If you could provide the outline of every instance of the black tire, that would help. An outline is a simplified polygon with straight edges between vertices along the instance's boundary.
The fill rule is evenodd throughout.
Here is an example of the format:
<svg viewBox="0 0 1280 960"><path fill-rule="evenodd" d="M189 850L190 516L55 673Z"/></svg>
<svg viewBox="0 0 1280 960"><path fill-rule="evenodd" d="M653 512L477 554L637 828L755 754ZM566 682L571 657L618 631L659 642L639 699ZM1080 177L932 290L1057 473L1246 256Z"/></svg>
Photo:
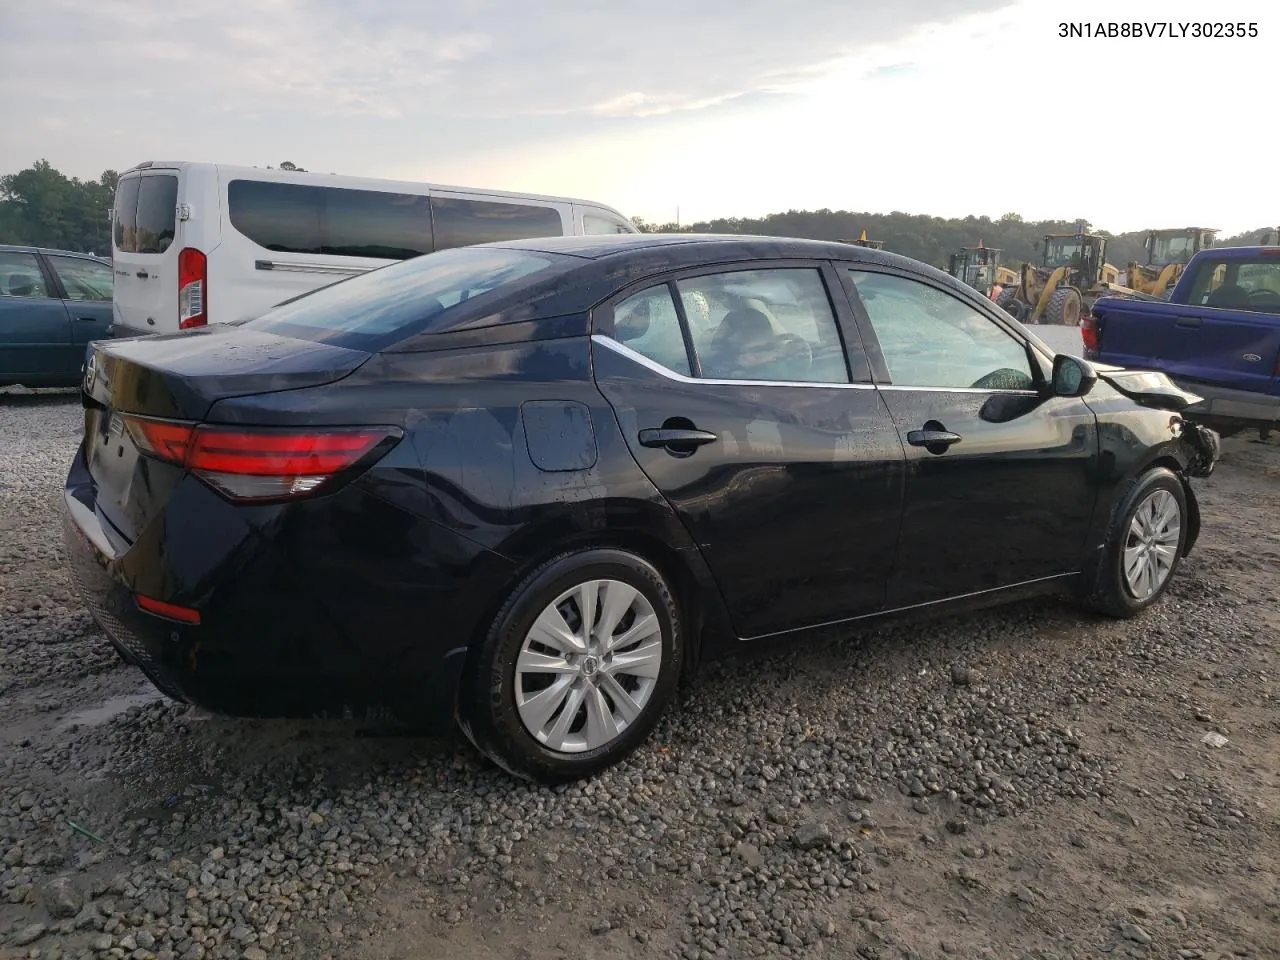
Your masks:
<svg viewBox="0 0 1280 960"><path fill-rule="evenodd" d="M1164 467L1154 467L1136 479L1124 497L1114 516L1091 587L1085 599L1086 604L1098 613L1118 619L1127 619L1138 615L1161 598L1176 575L1185 549L1189 518L1189 511L1183 482L1175 473ZM1147 504L1151 496L1161 490L1169 492L1177 506L1179 526L1176 551L1172 564L1162 583L1150 596L1139 598L1130 588L1124 574L1124 553L1134 515Z"/></svg>
<svg viewBox="0 0 1280 960"><path fill-rule="evenodd" d="M995 301L997 306L1003 309L1008 309L1008 305L1012 303L1017 297L1018 287L1007 287L1002 290Z"/></svg>
<svg viewBox="0 0 1280 960"><path fill-rule="evenodd" d="M1043 315L1043 321L1048 324L1078 326L1083 307L1083 302L1079 291L1069 286L1060 286L1051 296Z"/></svg>
<svg viewBox="0 0 1280 960"><path fill-rule="evenodd" d="M648 737L674 695L682 672L684 648L680 607L662 575L652 564L630 552L614 549L593 549L559 555L539 567L517 585L493 621L463 681L459 725L467 737L484 756L512 775L549 785L588 777L623 760ZM662 660L654 686L638 717L630 723L611 741L596 749L573 753L549 749L526 728L517 708L515 683L517 658L533 623L548 605L576 584L598 579L619 580L638 591L652 608L660 629Z"/></svg>

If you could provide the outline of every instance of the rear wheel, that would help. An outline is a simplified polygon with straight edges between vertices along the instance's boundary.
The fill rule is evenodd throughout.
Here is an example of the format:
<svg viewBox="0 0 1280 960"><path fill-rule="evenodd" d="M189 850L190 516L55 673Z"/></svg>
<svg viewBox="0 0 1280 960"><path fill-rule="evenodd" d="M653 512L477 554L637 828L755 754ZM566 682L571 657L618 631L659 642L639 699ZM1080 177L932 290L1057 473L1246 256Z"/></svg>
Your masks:
<svg viewBox="0 0 1280 960"><path fill-rule="evenodd" d="M1078 326L1082 311L1082 299L1078 290L1069 286L1063 286L1054 291L1046 307L1044 317L1045 323L1073 326Z"/></svg>
<svg viewBox="0 0 1280 960"><path fill-rule="evenodd" d="M1106 543L1101 566L1087 603L1097 611L1116 618L1128 618L1136 615L1157 601L1168 587L1180 561L1186 539L1188 507L1182 481L1170 470L1158 466L1142 475L1132 486L1117 513Z"/></svg>
<svg viewBox="0 0 1280 960"><path fill-rule="evenodd" d="M544 564L518 585L496 618L478 653L463 696L461 727L483 755L512 774L549 784L590 776L624 758L648 736L674 694L682 667L683 641L679 608L662 574L644 559L622 550L597 549L563 555Z"/></svg>

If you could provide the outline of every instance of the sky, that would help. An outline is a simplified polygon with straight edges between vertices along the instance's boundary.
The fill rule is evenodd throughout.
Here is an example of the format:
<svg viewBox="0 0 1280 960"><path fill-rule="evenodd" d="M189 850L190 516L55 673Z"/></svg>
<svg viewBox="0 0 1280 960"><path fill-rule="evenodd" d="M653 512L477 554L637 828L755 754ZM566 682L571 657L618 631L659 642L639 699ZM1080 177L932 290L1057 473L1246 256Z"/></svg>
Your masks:
<svg viewBox="0 0 1280 960"><path fill-rule="evenodd" d="M1280 223L1280 188L1250 175L1255 160L1272 160L1280 143L1271 93L1280 83L1280 7L1269 0L1154 0L1050 2L1046 0L644 0L503 0L0 0L0 86L5 102L0 172L16 171L43 157L68 175L91 177L149 159L198 160L263 166L289 160L309 170L589 198L654 223L756 216L793 209L838 209L951 216L1019 214L1028 219L1083 219L1111 232L1194 225L1234 232ZM1069 38L1058 36L1062 22L1101 24L1120 19L1137 24L1256 24L1256 36Z"/></svg>

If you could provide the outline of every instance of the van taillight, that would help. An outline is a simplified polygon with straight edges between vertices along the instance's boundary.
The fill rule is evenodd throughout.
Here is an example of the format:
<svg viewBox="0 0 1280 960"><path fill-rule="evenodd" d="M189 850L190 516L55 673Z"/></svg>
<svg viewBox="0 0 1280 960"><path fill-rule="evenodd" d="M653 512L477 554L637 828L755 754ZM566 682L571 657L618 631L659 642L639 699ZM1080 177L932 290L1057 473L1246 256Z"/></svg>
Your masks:
<svg viewBox="0 0 1280 960"><path fill-rule="evenodd" d="M207 325L207 259L204 253L195 248L183 248L179 254L178 271L179 329L185 329Z"/></svg>

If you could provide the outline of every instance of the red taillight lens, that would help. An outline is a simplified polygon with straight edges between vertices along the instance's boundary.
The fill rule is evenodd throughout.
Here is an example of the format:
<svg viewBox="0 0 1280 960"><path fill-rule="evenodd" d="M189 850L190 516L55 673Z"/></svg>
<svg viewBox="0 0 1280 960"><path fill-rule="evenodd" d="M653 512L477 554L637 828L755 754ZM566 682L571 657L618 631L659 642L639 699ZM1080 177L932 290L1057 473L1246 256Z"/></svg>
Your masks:
<svg viewBox="0 0 1280 960"><path fill-rule="evenodd" d="M184 463L194 430L193 425L173 422L130 417L123 417L124 422L136 446L143 452L160 459L179 464Z"/></svg>
<svg viewBox="0 0 1280 960"><path fill-rule="evenodd" d="M179 328L186 329L207 325L207 259L204 253L195 248L184 248L179 252L178 269Z"/></svg>
<svg viewBox="0 0 1280 960"><path fill-rule="evenodd" d="M1092 356L1096 357L1100 342L1099 318L1094 314L1087 314L1081 317L1080 328L1087 359Z"/></svg>
<svg viewBox="0 0 1280 960"><path fill-rule="evenodd" d="M316 490L330 478L354 466L385 442L400 435L396 428L375 427L303 429L295 430L194 425L126 416L125 422L139 449L151 456L185 466L227 497L238 500L278 499L299 496Z"/></svg>

